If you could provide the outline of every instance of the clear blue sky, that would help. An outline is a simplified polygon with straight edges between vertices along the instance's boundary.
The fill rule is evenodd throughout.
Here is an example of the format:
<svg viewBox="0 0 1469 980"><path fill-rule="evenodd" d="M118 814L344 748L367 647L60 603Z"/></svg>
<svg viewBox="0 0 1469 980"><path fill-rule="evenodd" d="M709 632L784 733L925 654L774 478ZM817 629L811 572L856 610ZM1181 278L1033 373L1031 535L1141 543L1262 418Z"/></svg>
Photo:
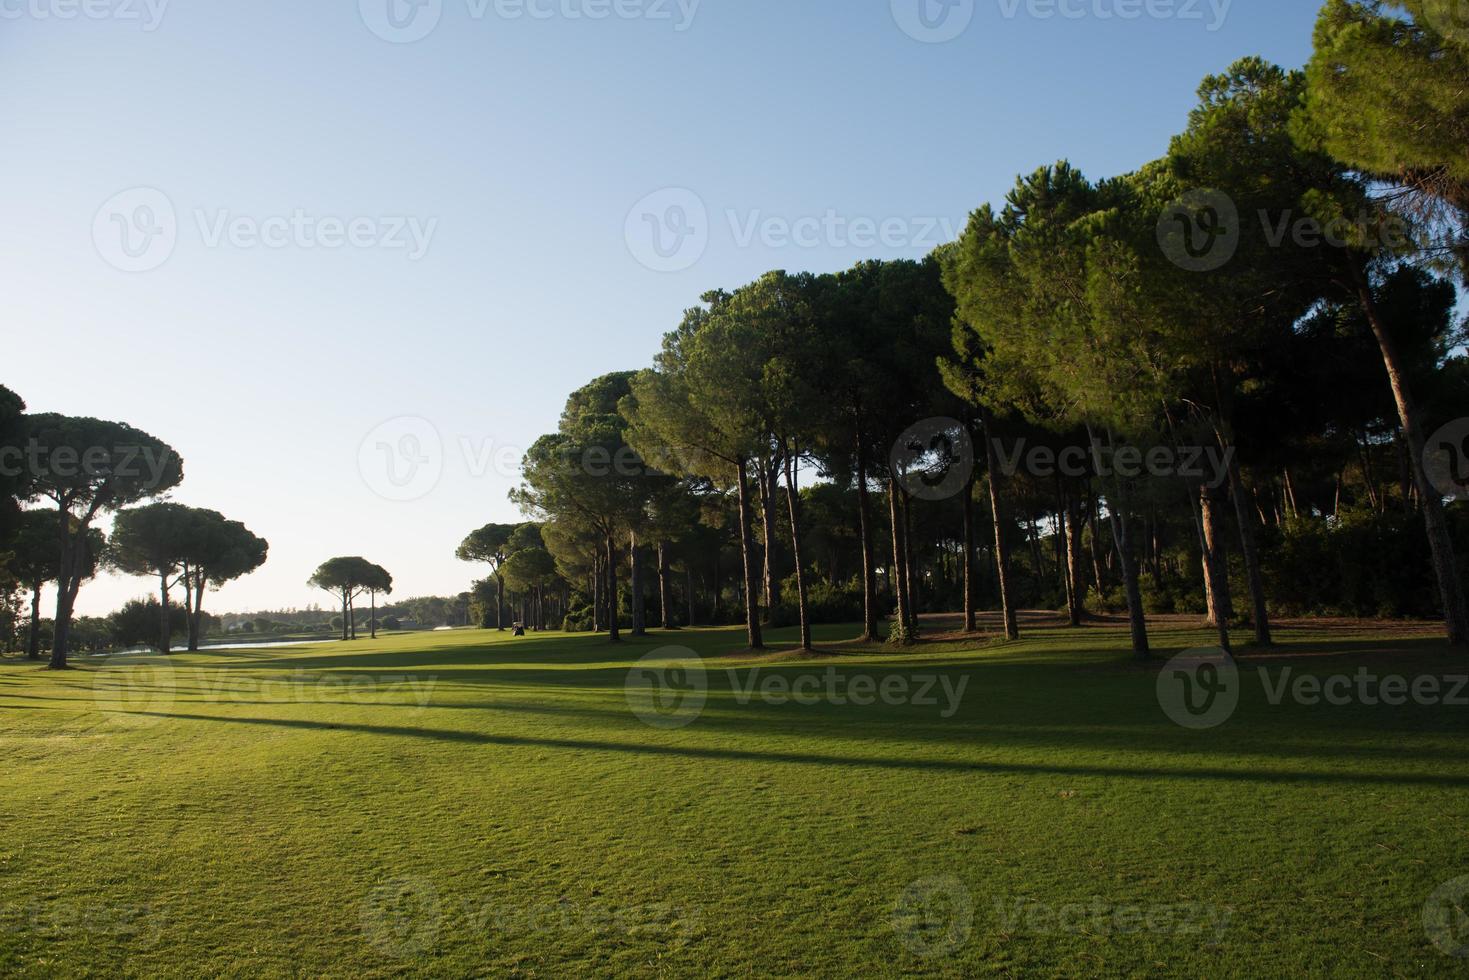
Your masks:
<svg viewBox="0 0 1469 980"><path fill-rule="evenodd" d="M1066 156L1094 177L1124 172L1160 154L1185 118L1201 76L1249 53L1298 67L1308 55L1315 0L1233 0L1215 31L1217 0L1198 3L1201 20L1170 16L1118 19L1130 0L1068 0L1080 17L1047 16L1044 0L977 0L950 13L971 20L953 41L924 44L898 27L915 20L916 0L860 0L702 0L690 20L673 0L618 0L624 15L591 20L600 0L523 0L550 17L511 17L521 0L429 0L421 10L394 0L408 32L439 20L421 41L392 44L381 0L171 1L155 24L146 0L87 0L102 17L66 17L82 0L5 0L0 5L0 148L5 336L1 378L36 409L123 419L168 440L184 454L188 478L174 497L240 518L272 542L268 566L208 601L218 611L330 601L303 584L319 560L360 553L390 568L403 595L461 592L475 572L451 554L469 528L518 516L505 497L516 477L478 454L523 447L554 424L567 392L602 372L644 366L681 313L707 288L737 285L770 268L835 270L869 257L919 257L982 202L1000 197L1018 172ZM431 492L405 503L382 498L383 472L362 475L358 450L373 427L401 415L428 419L443 440L443 474ZM634 203L666 187L692 190L706 211L707 249L673 255L674 273L646 268ZM121 272L120 235L159 225L155 196L113 196L137 187L157 189L176 216L176 238L142 254L150 271ZM151 588L143 579L104 579L83 588L81 610L97 614ZM398 217L431 231L424 255L376 244ZM356 246L313 247L326 219L363 219ZM653 199L668 228L693 227L682 192ZM784 240L781 222L837 216L802 244ZM858 219L890 223L886 240L867 241L849 229ZM411 451L402 426L371 442Z"/></svg>

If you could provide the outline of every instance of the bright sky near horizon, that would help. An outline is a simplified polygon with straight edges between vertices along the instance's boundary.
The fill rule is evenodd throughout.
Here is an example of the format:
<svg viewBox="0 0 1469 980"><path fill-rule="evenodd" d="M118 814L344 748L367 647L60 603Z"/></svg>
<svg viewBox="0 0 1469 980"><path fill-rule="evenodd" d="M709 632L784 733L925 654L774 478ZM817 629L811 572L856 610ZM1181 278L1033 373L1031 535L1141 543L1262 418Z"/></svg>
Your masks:
<svg viewBox="0 0 1469 980"><path fill-rule="evenodd" d="M215 612L331 602L304 584L317 563L336 554L361 554L389 568L399 596L458 593L481 571L455 561L452 550L470 528L520 517L507 498L521 449L554 426L567 393L597 374L648 365L662 336L705 289L736 286L771 268L835 271L867 258L919 257L959 232L970 209L1003 196L1018 173L1066 156L1094 178L1125 172L1161 154L1184 121L1201 77L1251 53L1295 68L1308 57L1316 0L416 0L275 0L228 4L183 0L0 0L0 165L5 323L1 379L33 409L124 420L167 440L184 455L187 478L173 499L221 510L271 541L268 565L207 601ZM152 588L147 580L104 577L82 588L80 611L101 614Z"/></svg>

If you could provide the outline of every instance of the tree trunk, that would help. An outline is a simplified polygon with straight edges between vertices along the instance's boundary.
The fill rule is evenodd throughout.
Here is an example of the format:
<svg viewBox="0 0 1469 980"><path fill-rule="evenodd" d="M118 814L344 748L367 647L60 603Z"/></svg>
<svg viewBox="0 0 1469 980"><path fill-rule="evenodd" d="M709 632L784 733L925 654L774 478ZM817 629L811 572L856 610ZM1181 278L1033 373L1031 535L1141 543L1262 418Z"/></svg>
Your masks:
<svg viewBox="0 0 1469 980"><path fill-rule="evenodd" d="M506 608L504 590L504 582L498 571L494 575L496 582L497 606L497 630L502 632L505 628L505 618Z"/></svg>
<svg viewBox="0 0 1469 980"><path fill-rule="evenodd" d="M1198 489L1199 511L1201 522L1201 551L1209 625L1227 628L1234 618L1234 613L1228 577L1225 539L1220 526L1220 504L1218 490L1201 484Z"/></svg>
<svg viewBox="0 0 1469 980"><path fill-rule="evenodd" d="M685 583L688 612L688 626L693 628L696 624L697 619L696 614L694 582L691 562L686 556L684 560L685 568Z"/></svg>
<svg viewBox="0 0 1469 980"><path fill-rule="evenodd" d="M1100 599L1104 597L1106 592L1102 557L1103 549L1101 539L1103 530L1100 515L1099 497L1091 491L1090 480L1088 480L1086 493L1088 498L1089 518L1088 522L1091 532L1091 543L1090 552L1094 582Z"/></svg>
<svg viewBox="0 0 1469 980"><path fill-rule="evenodd" d="M793 560L797 585L801 649L807 651L812 650L812 638L808 604L808 594L801 554L800 539L799 499L795 482L794 467L791 454L786 454L784 463L786 483L786 492L792 541Z"/></svg>
<svg viewBox="0 0 1469 980"><path fill-rule="evenodd" d="M51 656L47 669L68 670L68 647L71 621L82 578L81 552L90 522L101 504L95 502L81 520L74 519L64 500L58 502L59 542L58 589Z"/></svg>
<svg viewBox="0 0 1469 980"><path fill-rule="evenodd" d="M1067 559L1067 543L1069 539L1066 494L1061 478L1057 477L1057 500L1055 514L1052 555L1057 575L1061 581L1063 595L1070 625L1078 625L1073 619L1076 601L1073 589Z"/></svg>
<svg viewBox="0 0 1469 980"><path fill-rule="evenodd" d="M185 562L180 578L184 586L185 634L186 649L193 650L193 587L192 576L189 566Z"/></svg>
<svg viewBox="0 0 1469 980"><path fill-rule="evenodd" d="M1217 525L1218 520L1216 492L1200 483L1197 493L1198 504L1194 509L1200 540L1206 600L1207 624L1215 627L1220 647L1226 654L1232 654L1232 645L1229 630L1233 612L1227 577L1227 561L1224 556L1222 535Z"/></svg>
<svg viewBox="0 0 1469 980"><path fill-rule="evenodd" d="M67 593L73 577L72 572L75 560L73 552L74 547L71 534L71 514L65 505L58 503L59 534L58 586L55 616L53 620L53 635L51 656L48 669L67 669L67 634L71 611Z"/></svg>
<svg viewBox="0 0 1469 980"><path fill-rule="evenodd" d="M1364 484L1370 504L1374 512L1379 514L1383 512L1381 496L1378 491L1376 473L1371 461L1371 444L1367 433L1364 429L1360 434L1361 441L1357 442L1358 433L1353 432L1354 444L1358 450L1361 464Z"/></svg>
<svg viewBox="0 0 1469 980"><path fill-rule="evenodd" d="M763 463L757 463L762 519L762 532L764 556L763 581L767 617L781 601L780 588L774 569L776 541L775 524L775 492L776 472L774 465L768 471Z"/></svg>
<svg viewBox="0 0 1469 980"><path fill-rule="evenodd" d="M160 600L161 604L160 617L160 637L159 652L167 656L171 651L171 633L168 570L163 570L160 575Z"/></svg>
<svg viewBox="0 0 1469 980"><path fill-rule="evenodd" d="M631 636L645 636L647 632L646 627L646 617L642 552L635 533L629 533L630 563Z"/></svg>
<svg viewBox="0 0 1469 980"><path fill-rule="evenodd" d="M1395 343L1382 319L1363 268L1353 261L1352 269L1359 301L1379 345L1403 431L1410 452L1414 482L1418 489L1436 578L1438 582L1449 643L1456 645L1469 644L1469 617L1452 542L1446 522L1439 491L1430 484L1423 465L1426 438L1421 429L1417 409L1409 385L1406 371L1399 358Z"/></svg>
<svg viewBox="0 0 1469 980"><path fill-rule="evenodd" d="M712 563L712 582L711 625L719 625L723 617L722 586L723 572L720 561L719 548L715 546Z"/></svg>
<svg viewBox="0 0 1469 980"><path fill-rule="evenodd" d="M1140 591L1138 568L1135 558L1130 552L1130 533L1127 527L1128 521L1125 515L1119 513L1120 508L1109 506L1119 564L1124 578L1124 588L1128 610L1131 641L1135 656L1140 660L1149 660L1150 649Z"/></svg>
<svg viewBox="0 0 1469 980"><path fill-rule="evenodd" d="M1230 489L1240 533L1241 550L1246 570L1253 611L1254 629L1256 646L1272 647L1273 643L1259 552L1255 534L1254 517L1250 514L1245 495L1245 489L1237 462L1231 457L1229 464Z"/></svg>
<svg viewBox="0 0 1469 980"><path fill-rule="evenodd" d="M1002 612L1004 634L1010 640L1017 640L1020 636L1017 613L1012 604L1012 594L1010 575L1010 555L1004 532L1005 522L1000 485L1002 477L990 413L986 411L983 419L987 464L989 472L989 491L995 541L995 560Z"/></svg>
<svg viewBox="0 0 1469 980"><path fill-rule="evenodd" d="M185 568L186 603L189 603L188 616L188 650L195 653L199 650L202 634L202 598L208 581L202 571L196 570L191 583L189 570Z"/></svg>
<svg viewBox="0 0 1469 980"><path fill-rule="evenodd" d="M1413 482L1411 456L1400 427L1394 437L1399 464L1399 486L1405 512L1413 506Z"/></svg>
<svg viewBox="0 0 1469 980"><path fill-rule="evenodd" d="M743 456L736 460L737 471L739 524L744 578L744 598L748 642L751 649L764 649L759 615L758 596L758 571L754 552L755 548L752 533L747 467L747 462Z"/></svg>
<svg viewBox="0 0 1469 980"><path fill-rule="evenodd" d="M1136 658L1144 661L1150 659L1150 648L1139 584L1139 572L1132 546L1132 537L1129 527L1121 477L1115 477L1116 494L1108 498L1108 512L1116 556L1123 578L1132 646ZM1089 426L1087 435L1094 446L1098 444Z"/></svg>
<svg viewBox="0 0 1469 980"><path fill-rule="evenodd" d="M975 597L975 540L973 494L976 479L972 471L962 495L962 531L964 554L962 566L964 628L967 633L977 632L977 613Z"/></svg>
<svg viewBox="0 0 1469 980"><path fill-rule="evenodd" d="M349 607L348 594L348 590L344 588L342 595L342 640L345 641L349 638L348 629L348 614Z"/></svg>
<svg viewBox="0 0 1469 980"><path fill-rule="evenodd" d="M40 614L43 586L44 582L35 582L30 584L32 593L30 628L27 643L27 659L31 661L37 661L41 660L40 649L40 637L39 630L41 618Z"/></svg>
<svg viewBox="0 0 1469 980"><path fill-rule="evenodd" d="M188 649L192 652L197 652L202 641L204 624L202 606L203 598L208 582L207 576L202 569L196 569L191 573L186 565L184 573L186 585L186 601L191 600L191 604L188 610ZM192 574L192 588L189 587Z"/></svg>
<svg viewBox="0 0 1469 980"><path fill-rule="evenodd" d="M901 568L905 584L906 607L908 616L907 621L911 636L916 636L917 628L917 613L919 598L914 572L911 525L910 499L900 485L893 485L889 488L897 493L903 527L902 542L903 547Z"/></svg>
<svg viewBox="0 0 1469 980"><path fill-rule="evenodd" d="M898 509L896 479L890 476L887 482L887 490L892 537L892 560L890 577L896 601L896 621L906 630L911 620L908 606L907 577L904 567L905 546L903 540L903 523Z"/></svg>
<svg viewBox="0 0 1469 980"><path fill-rule="evenodd" d="M607 620L609 639L610 643L621 643L618 620L616 564L617 560L614 537L610 531L605 535L606 587L608 616Z"/></svg>
<svg viewBox="0 0 1469 980"><path fill-rule="evenodd" d="M48 669L68 669L67 659L70 621L74 602L74 595L69 593L68 589L58 589L57 610L53 623L53 638L51 658L48 664Z"/></svg>
<svg viewBox="0 0 1469 980"><path fill-rule="evenodd" d="M1081 502L1069 492L1066 496L1067 515L1065 540L1066 556L1066 572L1068 583L1068 614L1070 626L1081 627L1084 616L1084 598L1085 584L1082 566L1082 513Z"/></svg>
<svg viewBox="0 0 1469 980"><path fill-rule="evenodd" d="M866 449L859 420L856 426L855 473L858 508L859 535L862 555L863 576L864 614L862 641L875 642L878 638L878 605L876 579L876 567L872 536L872 522L867 478Z"/></svg>
<svg viewBox="0 0 1469 980"><path fill-rule="evenodd" d="M668 546L666 540L659 542L657 546L658 576L661 628L665 630L671 630L676 628L672 607L671 571L668 560Z"/></svg>
<svg viewBox="0 0 1469 980"><path fill-rule="evenodd" d="M1043 583L1048 576L1044 564L1042 551L1039 540L1038 528L1034 516L1030 515L1026 520L1030 548L1037 584Z"/></svg>
<svg viewBox="0 0 1469 980"><path fill-rule="evenodd" d="M602 597L603 585L603 576L600 557L594 554L592 562L592 594L593 632L602 632L603 614L603 601Z"/></svg>
<svg viewBox="0 0 1469 980"><path fill-rule="evenodd" d="M1162 523L1157 517L1157 510L1153 507L1153 521L1150 529L1149 542L1151 568L1155 583L1161 584L1164 578L1163 557L1164 552Z"/></svg>
<svg viewBox="0 0 1469 980"><path fill-rule="evenodd" d="M1055 571L1055 577L1060 579L1069 619L1069 614L1074 605L1074 597L1066 560L1067 520L1064 489L1059 491L1053 529L1051 557Z"/></svg>
<svg viewBox="0 0 1469 980"><path fill-rule="evenodd" d="M370 590L370 619L369 623L371 639L376 639L377 623L375 605L375 590Z"/></svg>

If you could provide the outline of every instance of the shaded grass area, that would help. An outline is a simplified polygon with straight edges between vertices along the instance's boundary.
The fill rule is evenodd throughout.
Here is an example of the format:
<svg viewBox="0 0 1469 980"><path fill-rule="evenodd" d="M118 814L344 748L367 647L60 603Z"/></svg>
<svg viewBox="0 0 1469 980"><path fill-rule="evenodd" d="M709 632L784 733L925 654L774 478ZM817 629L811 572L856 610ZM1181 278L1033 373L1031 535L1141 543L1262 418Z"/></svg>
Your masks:
<svg viewBox="0 0 1469 980"><path fill-rule="evenodd" d="M1221 727L1192 731L1170 722L1157 701L1158 666L1133 663L1121 624L1103 621L1075 631L1037 614L1018 644L960 637L930 623L931 641L903 652L846 643L851 627L818 630L819 656L746 654L739 630L685 630L609 645L599 637L454 631L288 649L212 651L161 658L82 659L64 675L9 661L0 667L0 819L0 975L691 975L1259 974L1444 975L1466 970L1428 940L1423 904L1442 883L1469 873L1469 707L1270 703L1258 672L1469 674L1469 658L1447 651L1429 628L1347 623L1282 625L1282 649L1245 656L1240 707ZM701 711L682 727L651 727L632 710L626 691L633 666L691 670L708 690ZM936 704L774 699L747 692L832 676L843 691L857 678L932 680ZM1153 630L1160 658L1212 641L1195 623L1164 619Z"/></svg>

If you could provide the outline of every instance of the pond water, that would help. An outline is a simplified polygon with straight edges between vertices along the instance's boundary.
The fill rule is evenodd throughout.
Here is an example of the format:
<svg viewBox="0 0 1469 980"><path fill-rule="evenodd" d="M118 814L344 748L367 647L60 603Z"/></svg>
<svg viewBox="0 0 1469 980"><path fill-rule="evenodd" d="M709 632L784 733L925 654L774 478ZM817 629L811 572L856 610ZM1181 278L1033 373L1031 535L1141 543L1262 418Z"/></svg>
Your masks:
<svg viewBox="0 0 1469 980"><path fill-rule="evenodd" d="M200 650L271 648L324 643L329 642L340 642L340 638L336 637L254 642L227 641L204 643L200 644Z"/></svg>
<svg viewBox="0 0 1469 980"><path fill-rule="evenodd" d="M219 641L200 644L200 651L213 651L231 649L277 648L316 644L339 641L336 637L255 642ZM150 647L139 647L101 653L100 656L143 654L156 652ZM186 646L179 646L174 648L173 652L186 652Z"/></svg>

